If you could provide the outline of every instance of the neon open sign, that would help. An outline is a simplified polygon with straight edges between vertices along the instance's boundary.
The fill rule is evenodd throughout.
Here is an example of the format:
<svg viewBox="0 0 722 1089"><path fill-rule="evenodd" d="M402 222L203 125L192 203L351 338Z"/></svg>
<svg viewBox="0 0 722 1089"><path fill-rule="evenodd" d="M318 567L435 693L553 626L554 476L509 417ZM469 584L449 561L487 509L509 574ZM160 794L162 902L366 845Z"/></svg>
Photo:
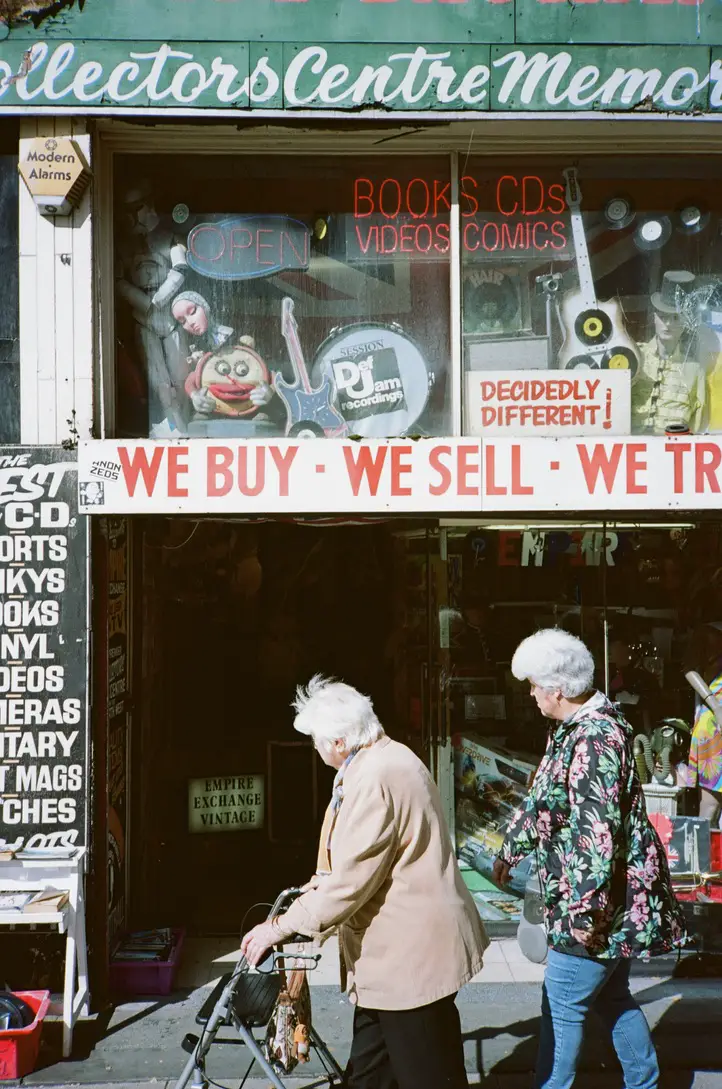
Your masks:
<svg viewBox="0 0 722 1089"><path fill-rule="evenodd" d="M196 225L188 235L188 263L192 269L205 277L224 280L243 280L269 276L284 270L308 269L310 254L310 232L304 223L286 216L249 216L227 218L216 222L210 221Z"/></svg>

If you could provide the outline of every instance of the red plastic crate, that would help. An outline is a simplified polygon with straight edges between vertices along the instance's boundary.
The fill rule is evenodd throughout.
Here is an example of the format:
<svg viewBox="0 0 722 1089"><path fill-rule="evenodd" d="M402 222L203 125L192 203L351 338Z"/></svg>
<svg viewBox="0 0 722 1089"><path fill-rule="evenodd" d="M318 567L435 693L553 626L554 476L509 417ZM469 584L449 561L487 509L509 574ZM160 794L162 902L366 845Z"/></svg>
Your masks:
<svg viewBox="0 0 722 1089"><path fill-rule="evenodd" d="M722 872L722 830L717 830L713 829L710 834L711 836L711 871L715 873Z"/></svg>
<svg viewBox="0 0 722 1089"><path fill-rule="evenodd" d="M18 1079L33 1072L38 1057L43 1021L49 1008L50 998L50 991L18 991L13 993L28 1004L36 1014L32 1023L24 1028L0 1031L0 1080Z"/></svg>
<svg viewBox="0 0 722 1089"><path fill-rule="evenodd" d="M168 995L173 991L186 931L181 927L172 931L174 938L174 944L168 960L160 962L148 962L112 960L110 966L110 986L112 991L123 994L142 995Z"/></svg>

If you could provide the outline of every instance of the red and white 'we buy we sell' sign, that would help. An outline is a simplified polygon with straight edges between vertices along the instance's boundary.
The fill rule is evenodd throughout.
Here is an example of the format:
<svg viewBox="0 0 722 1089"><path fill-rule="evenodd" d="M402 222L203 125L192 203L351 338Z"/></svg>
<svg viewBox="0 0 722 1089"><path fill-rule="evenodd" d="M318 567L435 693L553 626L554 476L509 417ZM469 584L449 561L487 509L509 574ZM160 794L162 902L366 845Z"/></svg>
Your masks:
<svg viewBox="0 0 722 1089"><path fill-rule="evenodd" d="M311 513L451 511L480 509L482 488L481 444L477 438L461 439L349 442L333 439L257 441L251 440L131 441L98 441L79 445L79 501L85 513L217 512L240 513Z"/></svg>
<svg viewBox="0 0 722 1089"><path fill-rule="evenodd" d="M287 440L91 441L80 444L78 457L79 507L85 513L136 514L153 513L409 513L722 509L722 437L684 437L672 438L496 438L489 440L458 438L353 442L330 439Z"/></svg>

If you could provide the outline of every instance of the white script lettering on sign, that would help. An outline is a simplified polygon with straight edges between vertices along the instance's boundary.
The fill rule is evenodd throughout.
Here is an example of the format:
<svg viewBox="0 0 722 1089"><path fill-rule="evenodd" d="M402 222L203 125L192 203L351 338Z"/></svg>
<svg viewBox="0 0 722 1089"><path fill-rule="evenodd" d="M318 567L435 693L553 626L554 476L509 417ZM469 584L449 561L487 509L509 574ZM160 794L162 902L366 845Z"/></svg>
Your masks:
<svg viewBox="0 0 722 1089"><path fill-rule="evenodd" d="M641 106L662 112L721 109L722 101L722 61L710 57L710 50L695 46L672 48L646 46L600 50L599 46L494 47L475 45L437 47L424 45L310 44L280 55L271 48L249 64L249 43L163 42L33 42L9 39L9 47L0 48L0 100L3 106L52 106L103 112L108 108L271 109L357 110L365 106L406 111L432 107L438 111L539 109L544 110L626 110Z"/></svg>

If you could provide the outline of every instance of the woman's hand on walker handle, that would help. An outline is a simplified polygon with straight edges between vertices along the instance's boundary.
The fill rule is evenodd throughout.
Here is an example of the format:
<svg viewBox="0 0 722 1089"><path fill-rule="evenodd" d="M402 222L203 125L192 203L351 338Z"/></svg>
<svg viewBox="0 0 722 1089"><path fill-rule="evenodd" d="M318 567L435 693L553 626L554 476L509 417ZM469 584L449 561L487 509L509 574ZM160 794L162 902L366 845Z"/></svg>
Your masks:
<svg viewBox="0 0 722 1089"><path fill-rule="evenodd" d="M503 887L509 883L511 867L505 862L501 858L497 858L493 864L492 873L492 879L498 886Z"/></svg>
<svg viewBox="0 0 722 1089"><path fill-rule="evenodd" d="M270 920L256 926L243 937L241 944L241 952L251 966L256 967L263 959L265 954L280 938L279 933Z"/></svg>
<svg viewBox="0 0 722 1089"><path fill-rule="evenodd" d="M300 894L315 890L319 886L321 879L321 875L315 874L307 883L300 887Z"/></svg>

